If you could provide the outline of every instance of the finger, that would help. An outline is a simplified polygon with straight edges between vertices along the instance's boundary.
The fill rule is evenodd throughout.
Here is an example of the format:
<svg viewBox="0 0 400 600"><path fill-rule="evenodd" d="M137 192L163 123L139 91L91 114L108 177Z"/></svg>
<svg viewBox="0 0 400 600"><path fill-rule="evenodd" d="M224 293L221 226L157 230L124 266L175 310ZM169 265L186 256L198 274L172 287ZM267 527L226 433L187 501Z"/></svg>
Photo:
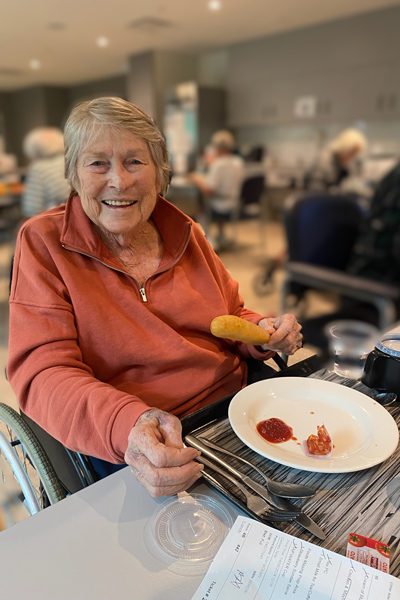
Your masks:
<svg viewBox="0 0 400 600"><path fill-rule="evenodd" d="M302 336L300 335L294 340L290 343L286 343L284 342L282 350L287 354L293 354L299 349L303 346Z"/></svg>
<svg viewBox="0 0 400 600"><path fill-rule="evenodd" d="M288 313L281 315L274 320L274 327L278 329L281 325L288 326L291 330L297 322L295 315L291 313Z"/></svg>
<svg viewBox="0 0 400 600"><path fill-rule="evenodd" d="M144 455L137 455L132 466L134 468L141 480L145 481L150 485L154 487L181 486L186 482L196 477L203 469L203 465L197 462L193 461L182 466L174 467L156 468Z"/></svg>
<svg viewBox="0 0 400 600"><path fill-rule="evenodd" d="M300 330L296 328L296 331L294 331L292 336L288 336L288 340L290 339L294 345L298 345L298 346L302 345L303 340L303 336Z"/></svg>
<svg viewBox="0 0 400 600"><path fill-rule="evenodd" d="M130 464L135 461L138 455L142 455L146 457L149 462L156 468L179 467L191 462L200 454L199 451L193 448L185 447L180 449L173 447L166 446L162 443L152 444L145 443L143 444L138 444L133 447L128 447L126 453L125 460Z"/></svg>
<svg viewBox="0 0 400 600"><path fill-rule="evenodd" d="M298 346L301 341L303 336L299 333L297 332L293 332L290 334L283 340L282 345L288 346L289 347L293 347Z"/></svg>
<svg viewBox="0 0 400 600"><path fill-rule="evenodd" d="M274 327L277 329L286 321L289 316L294 316L289 313L285 313L285 314L280 315L274 319Z"/></svg>
<svg viewBox="0 0 400 600"><path fill-rule="evenodd" d="M153 419L144 425L133 429L129 437L127 453L129 460L130 452L144 454L156 467L179 466L189 462L199 455L199 452L193 448L177 448L173 446L166 446L161 432L159 428L159 423L157 419Z"/></svg>
<svg viewBox="0 0 400 600"><path fill-rule="evenodd" d="M147 488L150 493L153 497L166 496L174 495L187 490L193 485L202 477L201 473L190 480L181 484L177 485L161 487L152 487L150 484Z"/></svg>
<svg viewBox="0 0 400 600"><path fill-rule="evenodd" d="M146 455L153 465L158 468L179 467L183 466L192 461L199 455L199 451L193 448L187 447L181 448L169 447L162 444L148 448L148 452Z"/></svg>
<svg viewBox="0 0 400 600"><path fill-rule="evenodd" d="M194 483L196 483L201 476L201 473L194 478L182 484L178 485L169 486L161 487L154 487L145 482L139 480L141 484L145 487L152 497L170 496L175 495L179 493L189 489Z"/></svg>
<svg viewBox="0 0 400 600"><path fill-rule="evenodd" d="M301 333L294 331L281 340L270 340L274 343L270 343L269 345L272 349L283 352L287 354L293 354L298 348L302 346L303 337Z"/></svg>
<svg viewBox="0 0 400 600"><path fill-rule="evenodd" d="M268 343L269 346L274 349L281 346L282 344L290 334L292 332L290 332L286 329L282 327L282 328L278 329L273 335L272 334Z"/></svg>
<svg viewBox="0 0 400 600"><path fill-rule="evenodd" d="M272 318L264 318L257 324L260 326L270 333L272 335L275 331L274 320L276 319Z"/></svg>
<svg viewBox="0 0 400 600"><path fill-rule="evenodd" d="M286 335L294 330L296 322L295 319L284 319L276 328L275 334L276 333L282 335L282 334Z"/></svg>
<svg viewBox="0 0 400 600"><path fill-rule="evenodd" d="M274 345L278 344L294 332L297 333L297 326L298 324L294 316L295 315L284 315L277 319L275 323L276 329L270 339L270 344Z"/></svg>

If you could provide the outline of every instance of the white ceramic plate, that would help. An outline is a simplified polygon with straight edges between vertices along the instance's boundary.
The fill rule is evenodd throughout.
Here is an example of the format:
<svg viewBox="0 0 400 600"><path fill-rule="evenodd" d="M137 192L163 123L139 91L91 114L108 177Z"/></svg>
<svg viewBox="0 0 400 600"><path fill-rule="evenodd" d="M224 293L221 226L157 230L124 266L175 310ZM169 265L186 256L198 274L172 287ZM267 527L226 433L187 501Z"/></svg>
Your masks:
<svg viewBox="0 0 400 600"><path fill-rule="evenodd" d="M288 377L259 381L243 389L235 395L230 404L228 413L231 426L235 433L246 445L259 454L281 464L308 471L328 473L352 472L368 468L385 460L395 451L399 438L399 431L396 423L387 410L363 393L335 383L311 378ZM273 417L279 418L293 428L293 435L298 439L280 443L271 443L262 438L256 428L258 422ZM302 443L311 434L317 434L317 425L325 424L334 446L330 456L307 456Z"/></svg>

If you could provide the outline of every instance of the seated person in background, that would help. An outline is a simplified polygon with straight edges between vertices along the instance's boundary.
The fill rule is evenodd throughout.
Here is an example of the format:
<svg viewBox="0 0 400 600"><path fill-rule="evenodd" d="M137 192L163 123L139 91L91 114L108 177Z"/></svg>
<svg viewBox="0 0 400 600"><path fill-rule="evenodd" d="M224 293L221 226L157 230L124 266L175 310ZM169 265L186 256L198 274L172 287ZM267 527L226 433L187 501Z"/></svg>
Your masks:
<svg viewBox="0 0 400 600"><path fill-rule="evenodd" d="M360 157L365 150L367 145L367 141L364 135L356 129L346 129L339 134L328 146L322 153L316 163L310 170L306 176L304 185L306 189L327 191L332 190L363 195L370 195L370 191L363 180L361 174L361 168Z"/></svg>
<svg viewBox="0 0 400 600"><path fill-rule="evenodd" d="M66 201L68 197L70 189L65 177L64 168L64 149L63 134L59 129L51 127L43 127L32 130L26 137L23 145L24 151L30 162L25 183L25 189L22 200L22 211L23 217L29 217Z"/></svg>
<svg viewBox="0 0 400 600"><path fill-rule="evenodd" d="M346 273L379 282L399 286L400 282L400 164L398 164L380 182L373 196L367 218L362 224L346 268ZM377 314L376 309L372 304L343 296L336 312L304 320L304 325L306 341L322 349L327 349L327 339L323 332L327 323L339 319L353 319L362 320L377 325ZM397 306L397 319L400 315L400 306Z"/></svg>
<svg viewBox="0 0 400 600"><path fill-rule="evenodd" d="M24 412L67 447L102 460L103 467L127 464L153 496L172 494L188 488L200 475L201 465L194 461L198 451L183 447L179 417L240 390L247 382L247 357L266 359L270 349L292 354L302 345L301 328L292 314L267 318L244 307L237 285L210 246L198 225L162 197L170 176L165 140L149 116L126 100L105 97L82 103L74 108L65 125L65 150L66 172L72 191L66 204L31 218L22 225L18 236L10 302L10 327L8 376ZM235 314L271 331L268 350L213 337L209 330L211 319L222 314Z"/></svg>
<svg viewBox="0 0 400 600"><path fill-rule="evenodd" d="M363 225L353 250L347 271L354 275L399 286L400 282L400 164L397 164L379 183L371 202L368 218Z"/></svg>
<svg viewBox="0 0 400 600"><path fill-rule="evenodd" d="M209 162L209 169L207 174L192 173L190 177L194 184L198 187L205 197L209 210L211 221L215 221L218 227L218 233L216 243L217 247L223 247L226 243L224 232L224 224L232 218L238 212L239 208L241 186L244 176L244 164L241 158L233 154L235 147L235 141L233 135L228 131L223 130L215 132L211 140L211 147L213 151L213 157Z"/></svg>

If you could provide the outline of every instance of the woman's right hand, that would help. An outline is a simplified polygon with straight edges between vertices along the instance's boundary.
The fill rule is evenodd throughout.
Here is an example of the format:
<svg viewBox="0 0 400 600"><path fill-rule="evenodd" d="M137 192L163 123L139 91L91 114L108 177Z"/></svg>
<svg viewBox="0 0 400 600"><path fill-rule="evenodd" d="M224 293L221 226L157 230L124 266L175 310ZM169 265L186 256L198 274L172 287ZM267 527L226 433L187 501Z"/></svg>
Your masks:
<svg viewBox="0 0 400 600"><path fill-rule="evenodd" d="M153 497L173 495L188 488L200 477L203 466L193 460L200 454L195 448L184 448L181 433L181 424L178 418L173 415L158 409L151 409L141 415L132 429L128 438L128 445L125 455L125 462L129 465L139 481L149 492Z"/></svg>

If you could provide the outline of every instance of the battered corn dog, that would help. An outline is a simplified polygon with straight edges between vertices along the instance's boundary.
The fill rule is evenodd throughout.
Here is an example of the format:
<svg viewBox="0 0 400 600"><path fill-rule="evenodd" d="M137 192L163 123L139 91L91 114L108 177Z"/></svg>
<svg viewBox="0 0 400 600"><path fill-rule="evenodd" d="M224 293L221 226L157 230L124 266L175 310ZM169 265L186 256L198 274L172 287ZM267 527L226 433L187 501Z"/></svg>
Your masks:
<svg viewBox="0 0 400 600"><path fill-rule="evenodd" d="M210 330L213 335L217 337L238 341L253 345L262 345L268 343L270 335L266 330L251 322L233 315L222 315L213 319L210 325Z"/></svg>

